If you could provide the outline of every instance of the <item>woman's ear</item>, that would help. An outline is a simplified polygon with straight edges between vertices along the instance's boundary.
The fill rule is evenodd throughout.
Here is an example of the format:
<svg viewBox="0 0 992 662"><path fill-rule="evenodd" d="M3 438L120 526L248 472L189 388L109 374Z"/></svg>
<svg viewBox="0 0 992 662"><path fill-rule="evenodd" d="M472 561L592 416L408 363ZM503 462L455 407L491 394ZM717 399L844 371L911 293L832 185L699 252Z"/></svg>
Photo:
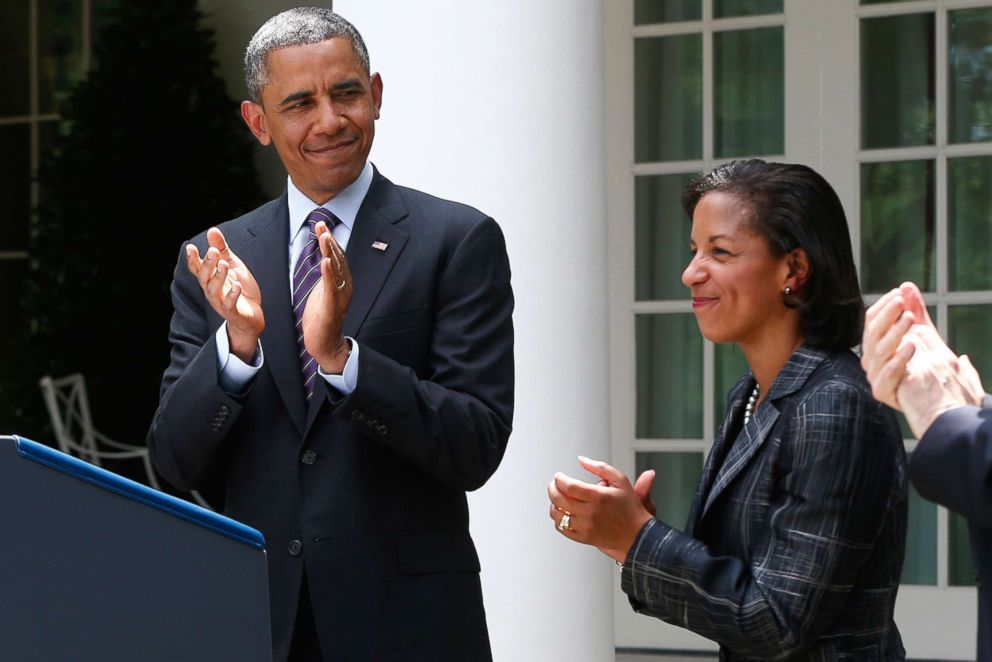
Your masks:
<svg viewBox="0 0 992 662"><path fill-rule="evenodd" d="M811 272L811 265L807 254L803 248L796 248L789 254L788 265L789 269L788 276L795 281L794 289L799 290L804 287L810 276Z"/></svg>

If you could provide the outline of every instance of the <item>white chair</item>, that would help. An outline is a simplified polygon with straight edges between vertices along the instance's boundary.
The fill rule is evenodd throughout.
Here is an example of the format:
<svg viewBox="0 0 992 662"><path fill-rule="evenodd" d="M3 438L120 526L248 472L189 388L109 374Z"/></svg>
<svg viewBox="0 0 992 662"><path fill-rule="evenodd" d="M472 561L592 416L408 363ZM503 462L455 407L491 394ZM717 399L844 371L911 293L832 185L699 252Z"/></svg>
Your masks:
<svg viewBox="0 0 992 662"><path fill-rule="evenodd" d="M85 381L83 374L76 373L55 379L45 375L39 382L59 449L65 453L101 467L104 460L140 459L143 464L149 485L156 489L161 489L156 475L152 467L148 447L125 444L115 441L97 431L93 426ZM190 494L200 506L210 508L206 501L195 491Z"/></svg>

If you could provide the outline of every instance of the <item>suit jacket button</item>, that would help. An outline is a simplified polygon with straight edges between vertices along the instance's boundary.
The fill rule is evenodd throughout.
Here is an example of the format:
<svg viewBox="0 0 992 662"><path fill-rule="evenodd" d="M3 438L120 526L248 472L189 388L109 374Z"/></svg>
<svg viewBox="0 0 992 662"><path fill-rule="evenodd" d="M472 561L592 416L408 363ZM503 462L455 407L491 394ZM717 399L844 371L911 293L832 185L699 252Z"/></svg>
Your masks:
<svg viewBox="0 0 992 662"><path fill-rule="evenodd" d="M380 424L376 429L376 433L380 436L384 436L386 435L388 431L388 427L384 424Z"/></svg>
<svg viewBox="0 0 992 662"><path fill-rule="evenodd" d="M317 453L315 451L308 449L302 455L301 460L303 464L308 465L313 465L317 461L318 457Z"/></svg>
<svg viewBox="0 0 992 662"><path fill-rule="evenodd" d="M351 416L350 416L352 420L358 420L362 418L364 414L359 410L356 409L351 412Z"/></svg>
<svg viewBox="0 0 992 662"><path fill-rule="evenodd" d="M293 540L288 544L288 549L289 553L293 556L299 556L302 551L302 543L298 540Z"/></svg>

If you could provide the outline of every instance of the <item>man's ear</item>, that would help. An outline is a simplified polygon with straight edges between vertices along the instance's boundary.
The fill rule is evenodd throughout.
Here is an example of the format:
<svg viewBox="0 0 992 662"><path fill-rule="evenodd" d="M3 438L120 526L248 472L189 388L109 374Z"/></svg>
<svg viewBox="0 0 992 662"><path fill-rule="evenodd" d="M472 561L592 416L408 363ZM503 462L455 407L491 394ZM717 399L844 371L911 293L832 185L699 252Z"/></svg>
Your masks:
<svg viewBox="0 0 992 662"><path fill-rule="evenodd" d="M379 119L382 102L383 83L379 73L373 73L370 79L371 92L374 110L374 119Z"/></svg>
<svg viewBox="0 0 992 662"><path fill-rule="evenodd" d="M263 107L252 101L246 100L241 103L241 113L242 117L252 133L262 145L269 145L271 142L271 137L267 129L267 125Z"/></svg>

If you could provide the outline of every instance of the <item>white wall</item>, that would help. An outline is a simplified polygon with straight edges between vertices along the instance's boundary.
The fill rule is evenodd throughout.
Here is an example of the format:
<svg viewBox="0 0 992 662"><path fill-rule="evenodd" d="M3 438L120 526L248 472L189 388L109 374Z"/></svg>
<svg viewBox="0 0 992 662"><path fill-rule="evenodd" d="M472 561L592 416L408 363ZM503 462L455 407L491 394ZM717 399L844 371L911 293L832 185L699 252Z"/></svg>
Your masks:
<svg viewBox="0 0 992 662"><path fill-rule="evenodd" d="M504 463L492 480L471 498L472 530L482 559L484 591L495 658L499 660L612 660L613 639L611 582L617 579L612 562L595 550L563 540L550 521L545 488L555 469L581 476L575 457L579 453L608 459L608 410L604 108L600 3L460 0L419 2L380 0L335 0L334 9L353 22L367 40L373 68L384 76L384 101L372 155L373 162L393 181L474 205L495 217L506 233L513 274L517 366L515 427Z"/></svg>

